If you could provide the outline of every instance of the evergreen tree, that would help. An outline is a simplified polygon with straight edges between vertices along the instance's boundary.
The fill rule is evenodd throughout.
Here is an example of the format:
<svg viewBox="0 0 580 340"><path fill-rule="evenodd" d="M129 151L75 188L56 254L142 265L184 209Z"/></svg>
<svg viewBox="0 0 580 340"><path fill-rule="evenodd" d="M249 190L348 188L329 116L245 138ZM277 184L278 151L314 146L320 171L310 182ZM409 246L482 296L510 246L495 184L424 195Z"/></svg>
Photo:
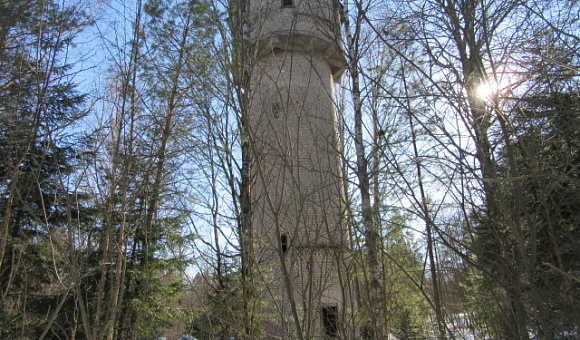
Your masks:
<svg viewBox="0 0 580 340"><path fill-rule="evenodd" d="M498 117L496 166L497 190L495 198L498 210L482 212L476 216L481 232L476 235L475 249L479 264L490 274L484 286L494 293L497 306L493 323L497 324L501 333L513 332L513 326L506 322L504 310L513 310L515 304L519 304L527 331L539 339L548 339L573 337L578 328L578 309L573 301L578 301L578 277L571 268L577 265L578 258L572 250L580 244L577 230L579 206L578 186L578 139L579 91L578 82L569 66L578 63L577 51L580 40L551 27L550 21L543 17L532 25L536 39L525 44L530 56L519 60L530 78L521 85L509 88L509 93L495 94L485 99L490 111ZM558 14L553 20L558 19L564 25L572 20L565 14ZM519 282L521 291L516 298L514 294L515 282ZM502 301L503 293L511 297Z"/></svg>
<svg viewBox="0 0 580 340"><path fill-rule="evenodd" d="M550 80L551 85L537 90L510 113L515 132L510 145L502 146L501 153L506 160L500 170L509 181L501 185L507 193L511 191L512 181L521 181L523 199L508 195L509 200L521 205L520 213L524 222L525 242L531 253L528 278L532 283L524 296L530 316L530 327L540 338L547 339L557 338L577 331L580 311L576 302L580 301L578 276L575 271L580 259L576 250L580 242L580 198L578 185L580 156L580 98L576 82ZM486 253L495 255L488 257L488 268L496 268L505 263L505 259L496 259L501 254L488 248ZM508 233L504 236L508 240L514 237ZM487 243L485 247L494 247L494 243ZM504 254L508 259L510 254Z"/></svg>
<svg viewBox="0 0 580 340"><path fill-rule="evenodd" d="M105 154L96 171L102 194L98 207L101 214L99 219L98 252L102 253L91 311L95 334L110 339L135 339L158 336L180 313L176 307L167 303L167 299L177 298L184 291L183 275L191 260L184 247L196 236L185 230L189 207L184 202L193 189L186 187L192 164L189 154L199 155L196 140L202 118L210 104L207 94L212 67L209 52L213 38L210 1L165 1L152 0L135 3L135 18L124 18L131 21L132 39L117 47L127 57L112 74L113 93L110 103L110 120L103 130L108 131L103 138Z"/></svg>
<svg viewBox="0 0 580 340"><path fill-rule="evenodd" d="M3 1L0 5L0 161L3 165L0 171L0 279L1 300L0 336L14 338L36 338L50 330L61 334L68 331L54 330L51 317L47 318L47 311L55 310L66 297L57 280L62 273L60 265L66 260L67 233L72 224L79 221L77 198L68 182L78 164L78 156L83 152L75 145L75 141L68 128L85 115L81 108L84 98L68 78L71 67L63 57L76 34L87 23L81 10L63 7L53 1Z"/></svg>

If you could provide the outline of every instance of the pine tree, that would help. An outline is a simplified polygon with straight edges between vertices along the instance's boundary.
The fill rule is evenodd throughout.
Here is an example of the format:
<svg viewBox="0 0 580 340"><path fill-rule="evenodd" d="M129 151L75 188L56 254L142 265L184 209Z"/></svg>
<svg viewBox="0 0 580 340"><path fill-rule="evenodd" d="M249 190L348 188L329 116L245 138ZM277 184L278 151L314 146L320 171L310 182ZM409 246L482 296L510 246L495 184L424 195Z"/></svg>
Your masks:
<svg viewBox="0 0 580 340"><path fill-rule="evenodd" d="M0 5L0 162L4 165L0 171L0 276L1 304L0 333L2 337L25 338L36 338L52 327L51 318L46 318L47 311L57 309L66 296L56 283L61 269L59 265L67 259L63 249L67 247L66 233L71 224L78 222L78 206L74 203L77 199L67 181L76 169L81 151L67 129L85 115L81 107L85 98L67 78L71 68L62 57L77 33L86 23L82 11L62 7L52 1L3 1Z"/></svg>

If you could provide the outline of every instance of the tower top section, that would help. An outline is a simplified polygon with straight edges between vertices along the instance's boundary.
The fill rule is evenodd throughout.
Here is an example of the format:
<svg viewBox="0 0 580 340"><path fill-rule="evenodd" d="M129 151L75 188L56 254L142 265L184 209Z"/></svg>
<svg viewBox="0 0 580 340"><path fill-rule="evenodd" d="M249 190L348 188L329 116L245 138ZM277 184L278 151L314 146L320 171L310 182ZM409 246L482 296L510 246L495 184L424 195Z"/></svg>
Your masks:
<svg viewBox="0 0 580 340"><path fill-rule="evenodd" d="M341 40L341 23L342 7L339 0L250 0L250 23L250 36L258 58L272 53L287 52L301 52L314 53L327 61L331 66L334 76L338 78L346 66Z"/></svg>

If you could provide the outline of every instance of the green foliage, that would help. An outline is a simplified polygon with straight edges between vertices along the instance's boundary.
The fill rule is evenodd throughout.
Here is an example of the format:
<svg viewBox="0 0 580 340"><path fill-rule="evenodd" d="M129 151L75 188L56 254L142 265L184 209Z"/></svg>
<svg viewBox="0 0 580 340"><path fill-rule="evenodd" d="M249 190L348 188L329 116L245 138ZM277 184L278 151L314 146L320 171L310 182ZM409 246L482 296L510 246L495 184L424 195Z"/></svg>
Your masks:
<svg viewBox="0 0 580 340"><path fill-rule="evenodd" d="M580 255L577 250L580 243L580 161L580 96L577 88L552 90L536 96L522 109L519 124L520 132L516 144L516 156L521 173L524 177L523 186L529 203L524 213L530 214L529 220L534 224L529 226L530 237L534 237L536 257L533 284L539 291L544 308L543 312L550 321L549 330L541 330L547 334L556 334L575 328L580 317L580 310L576 302L580 301L580 283L576 270L580 264ZM541 329L541 325L537 324L533 326Z"/></svg>
<svg viewBox="0 0 580 340"><path fill-rule="evenodd" d="M422 266L415 242L407 226L410 220L408 216L396 214L388 220L383 243L385 257L383 259L383 279L385 283L385 291L386 311L388 319L388 329L390 333L396 334L398 339L411 339L424 333L424 329L430 310L420 283L424 280Z"/></svg>
<svg viewBox="0 0 580 340"><path fill-rule="evenodd" d="M404 340L409 340L421 338L421 324L417 325L419 323L413 317L411 312L408 307L404 306L397 315L396 328L396 335L397 339Z"/></svg>
<svg viewBox="0 0 580 340"><path fill-rule="evenodd" d="M505 323L510 321L497 312L500 308L497 306L502 303L506 296L501 294L494 283L483 277L481 272L474 268L469 268L466 276L461 282L461 288L467 294L464 302L466 310L470 312L470 319L475 329L483 334L491 335L493 339L497 338L501 338L502 330Z"/></svg>
<svg viewBox="0 0 580 340"><path fill-rule="evenodd" d="M571 330L577 329L580 311L576 302L580 300L578 275L574 268L578 268L580 261L577 250L580 243L580 189L578 180L580 176L580 98L578 94L578 85L573 81L551 78L549 86L539 86L509 113L514 132L509 138L510 144L502 144L498 172L501 177L508 179L498 185L498 196L493 198L501 203L501 214L496 215L486 214L478 218L479 228L475 245L478 261L488 274L487 281L481 282L482 289L492 296L484 305L497 307L493 313L486 309L489 325L498 325L498 332L504 336L512 332L509 318L505 318L505 312L514 308L507 302L514 299L514 280L521 280L523 287L519 300L523 305L529 318L527 327L543 338L552 338ZM513 226L521 226L521 233Z"/></svg>
<svg viewBox="0 0 580 340"><path fill-rule="evenodd" d="M83 195L76 195L67 184L77 165L80 148L75 146L76 140L68 135L68 128L86 114L81 108L85 98L66 77L71 68L64 60L63 55L75 36L84 25L82 12L65 8L52 1L1 1L0 6L0 162L2 166L0 170L0 221L3 245L0 256L0 313L2 317L0 332L1 338L36 338L48 331L58 337L67 334L67 330L57 329L47 316L47 311L54 311L62 307L68 298L59 281L68 278L64 269L67 259L67 228L73 223L82 223Z"/></svg>
<svg viewBox="0 0 580 340"><path fill-rule="evenodd" d="M242 299L243 288L240 284L240 273L230 268L227 273L219 277L198 276L197 284L195 288L199 293L201 303L192 310L192 315L191 334L201 339L229 339L232 337L238 337L242 331L243 310Z"/></svg>
<svg viewBox="0 0 580 340"><path fill-rule="evenodd" d="M106 126L114 137L105 141L108 162L98 163L98 181L104 195L98 206L101 215L97 221L97 249L102 255L100 262L114 265L101 265L102 272L94 283L102 294L89 297L94 304L89 311L103 326L110 322L110 314L102 311L115 309L114 326L106 331L119 339L138 339L159 336L162 329L170 328L182 314L175 302L183 293L182 276L192 259L187 249L196 236L185 229L188 213L179 198L187 196L190 189L182 182L191 133L197 127L195 117L207 103L203 92L206 73L212 69L208 64L213 32L208 11L209 1L158 1L150 0L138 9L134 24L140 26L135 28L133 39L127 42L131 61L129 68L119 67L111 76L122 80L120 86L115 88L115 103L111 117L112 126Z"/></svg>

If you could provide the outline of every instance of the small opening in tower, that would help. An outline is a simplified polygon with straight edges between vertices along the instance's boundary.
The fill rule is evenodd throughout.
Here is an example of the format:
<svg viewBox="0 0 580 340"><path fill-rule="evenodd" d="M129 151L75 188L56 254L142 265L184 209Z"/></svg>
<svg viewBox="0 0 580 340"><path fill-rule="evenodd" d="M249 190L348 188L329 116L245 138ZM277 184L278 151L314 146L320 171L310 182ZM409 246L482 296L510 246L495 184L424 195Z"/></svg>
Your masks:
<svg viewBox="0 0 580 340"><path fill-rule="evenodd" d="M288 252L289 248L289 240L287 235L286 234L282 234L280 237L281 249L283 254L285 254Z"/></svg>
<svg viewBox="0 0 580 340"><path fill-rule="evenodd" d="M337 338L338 334L338 306L328 306L322 308L322 318L324 330L325 334L327 338Z"/></svg>
<svg viewBox="0 0 580 340"><path fill-rule="evenodd" d="M289 7L293 7L293 0L282 0L282 7L285 8Z"/></svg>
<svg viewBox="0 0 580 340"><path fill-rule="evenodd" d="M271 114L273 118L278 118L280 117L281 105L278 103L274 103L271 107Z"/></svg>

